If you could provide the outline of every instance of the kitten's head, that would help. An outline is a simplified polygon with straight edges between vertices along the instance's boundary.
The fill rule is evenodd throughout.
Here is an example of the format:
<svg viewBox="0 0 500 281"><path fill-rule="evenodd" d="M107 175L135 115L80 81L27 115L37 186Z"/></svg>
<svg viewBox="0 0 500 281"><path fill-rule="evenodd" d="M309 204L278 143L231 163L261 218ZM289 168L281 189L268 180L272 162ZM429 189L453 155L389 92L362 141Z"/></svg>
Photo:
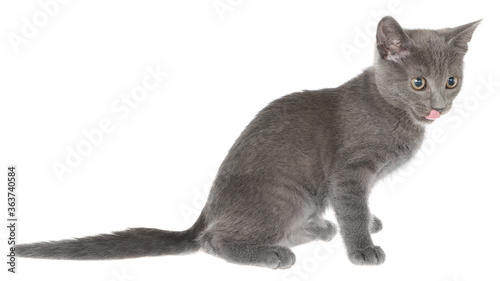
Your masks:
<svg viewBox="0 0 500 281"><path fill-rule="evenodd" d="M453 100L457 95L462 85L463 73L463 58L467 51L469 42L475 29L481 21L474 22L457 27L435 30L403 30L394 18L387 16L379 22L377 30L377 50L375 67L376 83L381 95L392 105L407 111L418 124L423 124L431 122L450 110Z"/></svg>

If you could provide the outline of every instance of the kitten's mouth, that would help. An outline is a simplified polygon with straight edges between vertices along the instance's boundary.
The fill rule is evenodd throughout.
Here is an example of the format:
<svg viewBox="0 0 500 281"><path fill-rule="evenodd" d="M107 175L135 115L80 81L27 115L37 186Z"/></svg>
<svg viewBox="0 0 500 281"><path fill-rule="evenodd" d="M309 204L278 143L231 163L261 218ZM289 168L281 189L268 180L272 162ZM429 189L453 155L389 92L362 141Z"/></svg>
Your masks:
<svg viewBox="0 0 500 281"><path fill-rule="evenodd" d="M440 118L441 114L437 111L433 109L432 111L425 116L423 116L415 111L413 109L412 112L414 117L418 120L425 123L431 123L437 119Z"/></svg>
<svg viewBox="0 0 500 281"><path fill-rule="evenodd" d="M428 120L432 120L432 121L437 119L442 115L439 112L433 109L428 115L424 117L424 118Z"/></svg>

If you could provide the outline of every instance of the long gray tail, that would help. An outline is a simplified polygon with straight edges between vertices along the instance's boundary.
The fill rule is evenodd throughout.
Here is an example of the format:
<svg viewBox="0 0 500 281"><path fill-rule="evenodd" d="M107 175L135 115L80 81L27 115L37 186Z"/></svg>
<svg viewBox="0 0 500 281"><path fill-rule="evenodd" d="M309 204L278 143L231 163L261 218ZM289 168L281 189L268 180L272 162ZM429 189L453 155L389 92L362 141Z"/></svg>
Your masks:
<svg viewBox="0 0 500 281"><path fill-rule="evenodd" d="M183 231L166 231L157 229L141 228L135 228L111 233L66 240L19 245L15 246L16 254L21 257L49 259L82 260L97 260L118 259L135 258L149 256L171 255L196 252L200 248L200 244L196 239L199 234L205 227L201 216L190 229Z"/></svg>

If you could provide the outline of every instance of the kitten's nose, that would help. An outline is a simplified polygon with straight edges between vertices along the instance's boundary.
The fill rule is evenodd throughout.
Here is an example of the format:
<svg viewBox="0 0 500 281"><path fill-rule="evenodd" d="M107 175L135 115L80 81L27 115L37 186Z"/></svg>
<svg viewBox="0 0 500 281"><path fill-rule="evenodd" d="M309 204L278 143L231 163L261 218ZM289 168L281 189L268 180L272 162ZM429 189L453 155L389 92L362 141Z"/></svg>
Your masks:
<svg viewBox="0 0 500 281"><path fill-rule="evenodd" d="M437 111L441 112L441 111L445 109L446 103L442 95L435 93L431 98L431 107Z"/></svg>

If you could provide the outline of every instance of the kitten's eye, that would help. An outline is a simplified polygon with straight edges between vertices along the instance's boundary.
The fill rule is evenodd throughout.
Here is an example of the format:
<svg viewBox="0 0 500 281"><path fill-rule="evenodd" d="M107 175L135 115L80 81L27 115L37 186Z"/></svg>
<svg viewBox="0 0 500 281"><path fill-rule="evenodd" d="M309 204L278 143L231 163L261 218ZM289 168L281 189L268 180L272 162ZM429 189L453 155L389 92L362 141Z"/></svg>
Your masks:
<svg viewBox="0 0 500 281"><path fill-rule="evenodd" d="M446 88L451 89L455 87L458 83L458 79L457 78L453 76L454 77L449 77L447 80L446 84Z"/></svg>
<svg viewBox="0 0 500 281"><path fill-rule="evenodd" d="M418 78L413 78L411 81L411 86L416 90L421 90L425 88L426 83L425 79L421 77L416 77Z"/></svg>

